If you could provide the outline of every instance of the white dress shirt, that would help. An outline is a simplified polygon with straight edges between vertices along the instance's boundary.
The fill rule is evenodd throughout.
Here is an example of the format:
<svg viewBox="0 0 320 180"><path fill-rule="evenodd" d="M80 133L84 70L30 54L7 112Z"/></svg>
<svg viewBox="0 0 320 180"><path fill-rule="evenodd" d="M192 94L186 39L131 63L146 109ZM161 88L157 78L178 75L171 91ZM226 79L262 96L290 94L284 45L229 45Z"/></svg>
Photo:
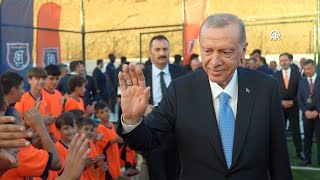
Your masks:
<svg viewBox="0 0 320 180"><path fill-rule="evenodd" d="M235 70L235 71L232 78L229 83L225 88L226 89L221 88L218 84L209 80L211 90L213 99L213 103L215 111L217 122L219 125L219 110L220 104L219 97L220 93L224 92L230 96L229 100L229 104L233 112L235 119L236 119L237 108L238 96L238 77L237 70Z"/></svg>
<svg viewBox="0 0 320 180"><path fill-rule="evenodd" d="M161 101L162 97L161 87L160 78L160 73L163 72L164 72L163 76L166 86L167 87L168 87L171 81L171 76L169 70L169 65L167 64L165 68L162 70L158 68L153 64L152 65L152 87L153 101L153 105L156 106L157 106L160 101Z"/></svg>
<svg viewBox="0 0 320 180"><path fill-rule="evenodd" d="M291 70L290 66L287 70L282 69L283 81L285 78L285 71L287 71L288 75L288 83L290 79Z"/></svg>
<svg viewBox="0 0 320 180"><path fill-rule="evenodd" d="M237 70L235 70L235 71L232 78L227 86L223 89L216 83L209 80L211 90L213 99L213 104L216 116L217 122L219 125L219 104L220 106L219 97L220 93L223 92L229 95L230 96L229 101L230 104L229 104L233 112L235 119L236 119L237 108L238 96L238 77ZM140 122L135 125L128 125L124 123L121 115L121 121L123 129L123 134L128 133L130 132L138 126L142 121L142 119L141 118Z"/></svg>
<svg viewBox="0 0 320 180"><path fill-rule="evenodd" d="M313 87L317 76L317 73L316 73L311 77L313 85ZM310 77L307 77L308 84L310 84Z"/></svg>

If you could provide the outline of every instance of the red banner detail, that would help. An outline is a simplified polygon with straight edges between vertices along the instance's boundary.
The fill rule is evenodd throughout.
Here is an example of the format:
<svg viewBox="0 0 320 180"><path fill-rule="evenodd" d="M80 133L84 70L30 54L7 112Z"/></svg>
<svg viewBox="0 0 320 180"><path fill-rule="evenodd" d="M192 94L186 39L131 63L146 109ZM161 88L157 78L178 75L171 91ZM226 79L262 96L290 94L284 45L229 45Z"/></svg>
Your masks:
<svg viewBox="0 0 320 180"><path fill-rule="evenodd" d="M201 24L205 18L206 2L206 0L186 0L185 2L184 17L184 66L189 64L190 57L197 42L198 42L198 38Z"/></svg>
<svg viewBox="0 0 320 180"><path fill-rule="evenodd" d="M46 65L53 64L58 64L61 62L60 43L60 38L59 33L58 31L44 30L39 30L38 28L37 33L37 45L36 43L37 49L36 64L40 67L45 67ZM47 3L43 5L42 5L38 13L38 16L37 27L44 28L55 29L59 29L60 23L61 6L60 6L55 3Z"/></svg>

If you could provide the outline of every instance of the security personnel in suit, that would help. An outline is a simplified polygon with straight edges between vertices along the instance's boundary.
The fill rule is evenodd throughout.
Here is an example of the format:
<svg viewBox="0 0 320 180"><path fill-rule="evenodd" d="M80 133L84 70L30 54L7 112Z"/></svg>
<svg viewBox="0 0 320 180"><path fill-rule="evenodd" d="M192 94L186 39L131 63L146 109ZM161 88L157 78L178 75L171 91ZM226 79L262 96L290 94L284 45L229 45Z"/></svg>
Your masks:
<svg viewBox="0 0 320 180"><path fill-rule="evenodd" d="M169 41L164 35L158 35L153 37L150 41L149 46L149 56L152 62L152 65L145 68L143 72L145 77L146 85L150 87L151 91L149 101L149 107L157 106L166 92L168 87L172 80L185 75L185 71L181 66L169 64L170 50ZM179 157L178 156L176 144L174 136L170 135L171 136L167 136L160 147L150 151L144 153L146 157L146 161L148 166L149 176L150 180L174 180L179 177L180 169Z"/></svg>

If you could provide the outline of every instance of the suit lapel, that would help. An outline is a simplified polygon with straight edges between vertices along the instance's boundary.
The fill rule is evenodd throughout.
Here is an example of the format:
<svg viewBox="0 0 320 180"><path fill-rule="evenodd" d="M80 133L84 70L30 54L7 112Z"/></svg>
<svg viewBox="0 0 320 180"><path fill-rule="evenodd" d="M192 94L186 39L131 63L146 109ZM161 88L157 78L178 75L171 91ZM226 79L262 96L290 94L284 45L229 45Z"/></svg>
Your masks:
<svg viewBox="0 0 320 180"><path fill-rule="evenodd" d="M249 81L251 80L252 81L248 75L247 74L246 69L242 68L238 68L238 92L237 113L235 123L234 143L233 146L233 155L231 169L234 167L240 154L244 143L245 141L250 122L251 118L252 110L254 102L255 94L255 87L252 86L253 83Z"/></svg>
<svg viewBox="0 0 320 180"><path fill-rule="evenodd" d="M150 95L149 104L152 104L153 106L153 92L152 77L152 66L148 66L150 67L146 67L146 69L144 71L145 79L147 87L148 86L150 86Z"/></svg>
<svg viewBox="0 0 320 180"><path fill-rule="evenodd" d="M169 72L172 80L176 79L177 77L178 79L178 75L175 70L173 66L174 65L168 64L169 66Z"/></svg>
<svg viewBox="0 0 320 180"><path fill-rule="evenodd" d="M316 92L319 90L318 88L320 81L319 77L317 75L314 83L313 93L314 91L313 96L315 93ZM308 83L308 85L309 85L309 84Z"/></svg>
<svg viewBox="0 0 320 180"><path fill-rule="evenodd" d="M192 87L194 90L195 94L200 95L195 98L195 104L194 102L195 107L199 107L205 105L206 105L207 109L208 109L207 113L199 113L201 114L199 118L200 120L204 122L200 122L204 125L201 126L206 133L209 141L216 153L219 158L220 161L226 163L223 152L221 140L218 126L215 112L213 104L213 99L211 90L208 77L206 73L202 70L198 72L199 74Z"/></svg>
<svg viewBox="0 0 320 180"><path fill-rule="evenodd" d="M288 85L288 89L287 90L291 89L290 88L290 85L291 87L294 80L294 73L292 69L291 69L289 82Z"/></svg>
<svg viewBox="0 0 320 180"><path fill-rule="evenodd" d="M286 90L285 86L284 81L282 70L280 70L277 75L279 77L277 78L279 81L279 86L281 86L281 90L282 89Z"/></svg>

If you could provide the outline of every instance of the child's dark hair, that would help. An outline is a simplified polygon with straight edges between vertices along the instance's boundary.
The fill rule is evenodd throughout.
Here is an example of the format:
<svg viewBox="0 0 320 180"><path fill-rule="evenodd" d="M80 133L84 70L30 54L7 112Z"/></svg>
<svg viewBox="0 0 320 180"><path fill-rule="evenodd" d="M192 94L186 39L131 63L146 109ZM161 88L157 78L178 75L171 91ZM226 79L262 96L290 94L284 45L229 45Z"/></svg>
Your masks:
<svg viewBox="0 0 320 180"><path fill-rule="evenodd" d="M57 119L55 123L56 127L59 129L60 129L62 125L69 125L73 127L76 122L76 118L77 119L75 115L73 113L69 112L65 112L61 114Z"/></svg>
<svg viewBox="0 0 320 180"><path fill-rule="evenodd" d="M14 86L17 90L21 84L22 84L24 80L22 76L21 76L15 72L7 71L9 72L4 73L1 77L1 82L3 86L4 92L6 95L9 94L10 91Z"/></svg>
<svg viewBox="0 0 320 180"><path fill-rule="evenodd" d="M41 78L45 78L43 79L47 78L47 73L44 68L38 67L35 67L31 68L28 72L28 78L31 79L32 77Z"/></svg>
<svg viewBox="0 0 320 180"><path fill-rule="evenodd" d="M79 118L78 118L76 122L78 129L81 129L83 126L88 125L93 125L91 126L95 127L95 123L91 118L87 117L81 117Z"/></svg>
<svg viewBox="0 0 320 180"><path fill-rule="evenodd" d="M109 108L107 104L103 102L97 102L94 107L95 111L97 112L99 110L106 108L106 107Z"/></svg>
<svg viewBox="0 0 320 180"><path fill-rule="evenodd" d="M81 87L83 84L87 83L87 80L83 77L79 75L78 75L71 77L68 82L68 85L71 92L75 92L74 91L76 87Z"/></svg>
<svg viewBox="0 0 320 180"><path fill-rule="evenodd" d="M74 114L77 118L78 119L84 116L82 115L85 115L85 112L79 109L73 109L68 112L70 112Z"/></svg>
<svg viewBox="0 0 320 180"><path fill-rule="evenodd" d="M60 69L57 65L51 64L47 66L46 65L45 69L47 73L47 75L56 76L60 76L61 74Z"/></svg>

